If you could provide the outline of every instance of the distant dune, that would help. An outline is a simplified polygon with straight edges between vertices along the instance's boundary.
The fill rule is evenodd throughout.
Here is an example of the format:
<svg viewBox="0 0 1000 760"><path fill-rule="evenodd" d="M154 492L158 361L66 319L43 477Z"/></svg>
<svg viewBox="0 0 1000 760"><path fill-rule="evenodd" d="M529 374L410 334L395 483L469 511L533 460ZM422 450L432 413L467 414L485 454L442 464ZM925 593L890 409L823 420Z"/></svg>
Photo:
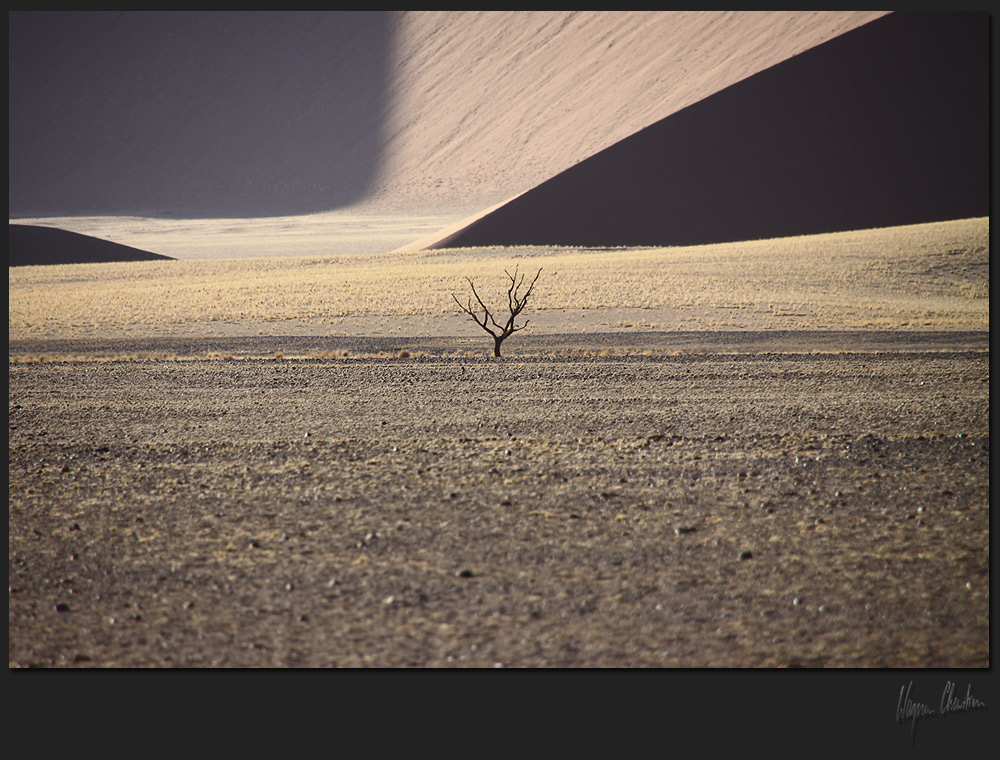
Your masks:
<svg viewBox="0 0 1000 760"><path fill-rule="evenodd" d="M804 234L989 216L989 14L961 14L869 11L716 11L10 12L9 209L10 220L57 226L190 258L281 255L382 246L386 249L483 245L671 245Z"/></svg>
<svg viewBox="0 0 1000 760"><path fill-rule="evenodd" d="M9 266L49 265L56 264L120 262L169 259L168 257L109 241L60 229L46 227L9 224Z"/></svg>
<svg viewBox="0 0 1000 760"><path fill-rule="evenodd" d="M393 47L396 64L390 82L383 169L366 202L379 202L390 208L463 207L470 214L510 199L668 116L758 72L886 14L880 11L533 11L419 11L394 16Z"/></svg>
<svg viewBox="0 0 1000 760"><path fill-rule="evenodd" d="M457 210L462 217L523 192L639 130L750 75L884 14L876 11L707 12L483 11L355 12L16 12L10 12L9 214L13 217L138 214L179 218L262 217L313 213L362 203L391 211Z"/></svg>
<svg viewBox="0 0 1000 760"><path fill-rule="evenodd" d="M873 228L989 216L989 23L987 14L951 13L893 13L804 52L687 107L529 190L519 197L432 244L436 247L544 244L595 246L634 245L691 245Z"/></svg>

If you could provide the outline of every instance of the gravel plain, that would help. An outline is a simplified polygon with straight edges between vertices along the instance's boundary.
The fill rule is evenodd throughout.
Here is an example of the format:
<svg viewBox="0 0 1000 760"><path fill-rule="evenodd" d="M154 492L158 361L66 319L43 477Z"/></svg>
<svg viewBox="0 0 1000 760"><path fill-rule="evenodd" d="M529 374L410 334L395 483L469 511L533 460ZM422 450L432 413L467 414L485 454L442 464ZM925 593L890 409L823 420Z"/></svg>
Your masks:
<svg viewBox="0 0 1000 760"><path fill-rule="evenodd" d="M111 343L9 342L9 666L53 667L989 667L989 333L889 334L759 333L512 338L507 359L487 361L483 341L261 340Z"/></svg>

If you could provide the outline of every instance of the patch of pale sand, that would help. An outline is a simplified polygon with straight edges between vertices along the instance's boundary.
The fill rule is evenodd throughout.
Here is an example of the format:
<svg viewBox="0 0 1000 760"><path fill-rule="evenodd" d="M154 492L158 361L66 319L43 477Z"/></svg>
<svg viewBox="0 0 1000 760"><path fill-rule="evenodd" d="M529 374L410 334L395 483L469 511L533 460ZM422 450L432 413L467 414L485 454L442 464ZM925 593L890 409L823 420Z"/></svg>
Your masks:
<svg viewBox="0 0 1000 760"><path fill-rule="evenodd" d="M349 208L325 213L303 216L248 219L182 219L129 216L89 216L18 219L17 223L55 227L107 240L178 259L187 260L239 259L374 254L399 248L417 239L424 239L461 217L460 213L432 212L421 214L397 214Z"/></svg>

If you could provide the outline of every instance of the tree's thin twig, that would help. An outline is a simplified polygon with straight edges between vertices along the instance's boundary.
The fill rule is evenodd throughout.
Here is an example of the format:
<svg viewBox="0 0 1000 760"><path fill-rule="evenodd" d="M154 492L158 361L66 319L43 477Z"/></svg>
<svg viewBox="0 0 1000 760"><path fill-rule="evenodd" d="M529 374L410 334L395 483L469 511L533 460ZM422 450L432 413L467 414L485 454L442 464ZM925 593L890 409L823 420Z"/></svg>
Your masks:
<svg viewBox="0 0 1000 760"><path fill-rule="evenodd" d="M519 274L516 266L513 275L506 269L505 273L511 282L507 292L509 316L504 325L500 324L493 313L485 304L479 294L472 279L466 277L476 301L484 314L480 319L478 309L474 308L470 297L464 306L453 293L452 297L460 309L485 331L493 337L495 342L495 355L500 357L500 344L511 335L526 328L530 320L516 326L515 321L525 307L541 272L540 268L522 296L518 294L525 280L524 272Z"/></svg>

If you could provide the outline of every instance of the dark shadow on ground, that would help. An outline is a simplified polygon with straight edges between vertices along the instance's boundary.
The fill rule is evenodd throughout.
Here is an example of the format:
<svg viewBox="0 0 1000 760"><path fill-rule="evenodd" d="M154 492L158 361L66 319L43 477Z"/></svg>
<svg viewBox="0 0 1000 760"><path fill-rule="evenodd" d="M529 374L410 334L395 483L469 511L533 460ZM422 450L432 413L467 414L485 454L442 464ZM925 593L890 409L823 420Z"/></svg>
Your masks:
<svg viewBox="0 0 1000 760"><path fill-rule="evenodd" d="M985 216L989 215L989 117L990 21L987 13L894 13L845 34L730 87L655 124L545 182L432 247L538 244L594 246L703 244L891 226Z"/></svg>
<svg viewBox="0 0 1000 760"><path fill-rule="evenodd" d="M9 12L9 213L11 217L105 214L173 215L183 217L252 217L319 212L347 205L363 198L378 169L391 27L386 12Z"/></svg>
<svg viewBox="0 0 1000 760"><path fill-rule="evenodd" d="M696 355L779 354L801 354L804 360L817 353L855 354L890 354L978 352L989 351L989 331L966 330L932 331L890 330L752 330L710 331L574 333L539 335L523 334L512 340L507 358L499 360L492 358L492 343L478 337L292 336L33 339L9 341L9 357L66 356L94 359L100 357L158 355L189 357L275 358L316 360L341 359L345 361L439 361L495 363L584 358L592 362L613 361L624 356L640 357L653 361Z"/></svg>
<svg viewBox="0 0 1000 760"><path fill-rule="evenodd" d="M94 237L56 228L9 224L9 266L16 266L161 260L168 260L173 258Z"/></svg>

